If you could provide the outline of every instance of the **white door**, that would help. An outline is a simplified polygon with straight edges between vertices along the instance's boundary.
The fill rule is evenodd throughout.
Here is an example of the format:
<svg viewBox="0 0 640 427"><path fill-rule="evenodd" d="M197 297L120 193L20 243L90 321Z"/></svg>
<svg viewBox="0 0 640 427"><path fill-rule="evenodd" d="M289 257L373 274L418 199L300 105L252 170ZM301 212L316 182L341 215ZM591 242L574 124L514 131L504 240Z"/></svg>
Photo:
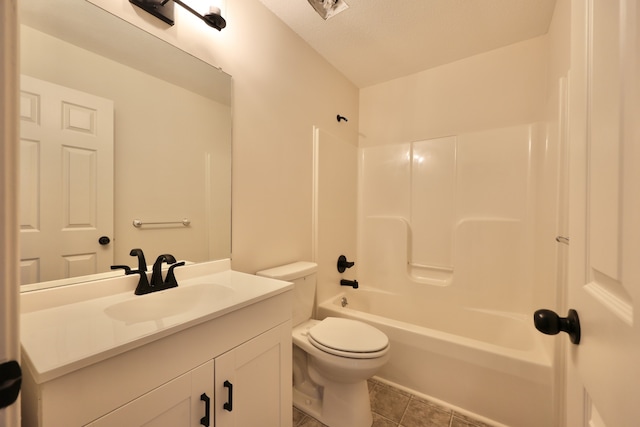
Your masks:
<svg viewBox="0 0 640 427"><path fill-rule="evenodd" d="M570 81L570 230L568 305L579 313L582 332L580 345L569 345L568 361L567 427L593 426L628 427L640 425L640 117L640 75L638 71L640 40L640 6L636 0L577 0L572 2L572 57Z"/></svg>
<svg viewBox="0 0 640 427"><path fill-rule="evenodd" d="M108 270L113 261L113 246L106 241L113 239L113 163L114 117L112 101L23 75L21 79L20 108L20 182L21 280L22 284L86 275Z"/></svg>

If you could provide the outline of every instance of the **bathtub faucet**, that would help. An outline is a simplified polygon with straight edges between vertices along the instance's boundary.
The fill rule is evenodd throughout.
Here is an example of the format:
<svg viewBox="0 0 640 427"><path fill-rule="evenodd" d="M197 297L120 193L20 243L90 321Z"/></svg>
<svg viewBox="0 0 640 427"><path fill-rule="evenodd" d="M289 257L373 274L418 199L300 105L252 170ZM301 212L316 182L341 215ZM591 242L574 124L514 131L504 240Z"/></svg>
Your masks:
<svg viewBox="0 0 640 427"><path fill-rule="evenodd" d="M340 281L340 285L343 286L350 286L354 288L354 289L358 289L358 284L357 280L351 280L341 279Z"/></svg>

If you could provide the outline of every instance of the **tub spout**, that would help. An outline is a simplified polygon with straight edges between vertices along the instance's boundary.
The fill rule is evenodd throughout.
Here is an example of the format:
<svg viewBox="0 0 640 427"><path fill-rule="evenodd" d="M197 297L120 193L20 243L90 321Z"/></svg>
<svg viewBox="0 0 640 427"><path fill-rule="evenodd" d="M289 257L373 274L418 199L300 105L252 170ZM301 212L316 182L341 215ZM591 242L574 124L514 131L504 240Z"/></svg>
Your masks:
<svg viewBox="0 0 640 427"><path fill-rule="evenodd" d="M351 280L341 279L340 281L340 285L343 286L350 286L356 289L358 288L358 284L357 280Z"/></svg>

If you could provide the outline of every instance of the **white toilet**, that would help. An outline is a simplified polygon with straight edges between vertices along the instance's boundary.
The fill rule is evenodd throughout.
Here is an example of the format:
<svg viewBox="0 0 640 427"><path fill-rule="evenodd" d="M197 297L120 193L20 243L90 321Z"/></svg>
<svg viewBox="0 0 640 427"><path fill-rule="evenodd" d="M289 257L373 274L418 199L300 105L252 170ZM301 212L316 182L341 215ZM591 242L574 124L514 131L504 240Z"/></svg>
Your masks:
<svg viewBox="0 0 640 427"><path fill-rule="evenodd" d="M389 341L386 335L377 329L360 321L330 317L320 321L311 318L314 306L317 264L309 262L298 262L258 272L256 275L293 282L294 286L293 319L292 339L293 343L293 405L299 409L331 427L371 427L372 417L368 392L367 379L374 375L389 359Z"/></svg>

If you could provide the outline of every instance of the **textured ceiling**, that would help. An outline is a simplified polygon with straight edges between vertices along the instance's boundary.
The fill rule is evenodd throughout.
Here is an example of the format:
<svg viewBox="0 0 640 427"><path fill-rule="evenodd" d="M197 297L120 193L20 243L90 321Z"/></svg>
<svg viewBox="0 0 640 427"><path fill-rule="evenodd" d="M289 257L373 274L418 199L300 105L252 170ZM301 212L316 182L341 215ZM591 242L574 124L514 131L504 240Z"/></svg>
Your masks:
<svg viewBox="0 0 640 427"><path fill-rule="evenodd" d="M259 0L357 86L361 88L400 77L538 36L545 34L548 30L556 0L347 0L348 9L325 21L315 11L307 0Z"/></svg>

